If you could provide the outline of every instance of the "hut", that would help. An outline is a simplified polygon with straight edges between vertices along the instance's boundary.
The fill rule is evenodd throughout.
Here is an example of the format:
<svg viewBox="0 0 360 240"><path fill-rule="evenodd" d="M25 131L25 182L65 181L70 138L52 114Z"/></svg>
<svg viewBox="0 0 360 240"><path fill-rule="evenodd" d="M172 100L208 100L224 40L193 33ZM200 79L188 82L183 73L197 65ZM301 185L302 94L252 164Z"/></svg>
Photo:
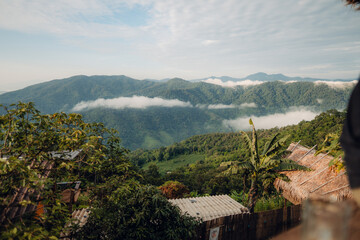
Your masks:
<svg viewBox="0 0 360 240"><path fill-rule="evenodd" d="M191 216L199 218L203 221L209 221L218 218L232 215L236 215L240 214L249 213L249 210L241 204L233 199L227 195L219 195L215 196L210 196L189 198L175 199L170 199L169 201L180 208L183 213L187 213Z"/></svg>
<svg viewBox="0 0 360 240"><path fill-rule="evenodd" d="M197 229L197 239L210 239L214 240L229 239L238 239L240 235L242 239L249 239L246 238L248 230L246 227L250 216L248 209L227 195L219 195L215 196L210 196L176 199L170 199L169 201L173 204L179 207L182 213L186 213L201 220L202 222Z"/></svg>
<svg viewBox="0 0 360 240"><path fill-rule="evenodd" d="M294 204L301 204L304 199L311 198L316 198L329 199L338 201L351 198L351 194L348 180L346 174L346 170L342 170L339 172L334 171L329 165L329 164L333 157L327 154L322 153L315 156L315 146L311 148L306 147L299 144L300 142L296 143L291 143L287 150L291 152L287 158L311 169L311 171L291 171L283 173L290 179L289 183L279 179L277 179L274 184L278 191L279 189L285 198Z"/></svg>

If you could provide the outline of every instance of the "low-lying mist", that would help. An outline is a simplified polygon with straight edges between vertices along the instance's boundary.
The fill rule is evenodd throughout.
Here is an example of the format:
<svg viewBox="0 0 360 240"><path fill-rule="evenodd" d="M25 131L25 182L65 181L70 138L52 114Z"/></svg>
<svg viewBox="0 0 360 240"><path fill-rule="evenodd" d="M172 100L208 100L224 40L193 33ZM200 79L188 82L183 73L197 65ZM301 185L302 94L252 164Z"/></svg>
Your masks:
<svg viewBox="0 0 360 240"><path fill-rule="evenodd" d="M223 124L227 127L234 130L250 130L249 120L250 118L253 120L254 124L257 129L267 129L275 127L281 127L289 125L297 124L303 120L309 121L315 118L321 112L316 112L305 107L301 107L295 108L294 107L289 109L288 113L279 113L263 116L255 116L241 117L236 119L226 120L223 121Z"/></svg>
<svg viewBox="0 0 360 240"><path fill-rule="evenodd" d="M163 99L158 97L152 98L147 97L143 96L134 96L130 97L121 97L110 99L99 98L99 99L92 101L82 101L78 103L73 107L72 111L82 111L97 108L126 109L125 108L145 109L149 107L194 107L202 109L227 109L236 108L240 109L249 108L254 108L258 106L254 103L243 103L239 105L232 104L228 105L224 104L200 104L194 105L189 102L185 102L177 99Z"/></svg>
<svg viewBox="0 0 360 240"><path fill-rule="evenodd" d="M176 99L164 99L156 97L154 98L150 98L142 96L133 96L131 97L122 97L110 99L99 98L99 99L92 101L82 101L73 107L73 111L78 111L87 110L95 108L103 108L120 109L131 108L144 109L150 107L192 107L192 104L188 102L184 102Z"/></svg>
<svg viewBox="0 0 360 240"><path fill-rule="evenodd" d="M241 86L245 87L257 85L265 83L265 81L251 80L234 81L228 81L224 82L220 79L214 78L210 78L206 80L201 81L203 82L211 84L218 85L224 87L228 87L233 88L237 86Z"/></svg>

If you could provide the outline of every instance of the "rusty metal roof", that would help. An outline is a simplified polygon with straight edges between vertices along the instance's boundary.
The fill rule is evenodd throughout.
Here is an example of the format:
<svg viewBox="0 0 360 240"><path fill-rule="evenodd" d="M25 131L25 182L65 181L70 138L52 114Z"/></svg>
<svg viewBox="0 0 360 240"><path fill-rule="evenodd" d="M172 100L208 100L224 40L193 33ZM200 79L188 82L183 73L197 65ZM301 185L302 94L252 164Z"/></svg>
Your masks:
<svg viewBox="0 0 360 240"><path fill-rule="evenodd" d="M234 200L228 195L219 195L215 196L210 196L190 198L174 199L170 199L169 201L180 208L183 213L187 213L192 216L200 218L204 221L206 221L226 216L242 214L249 213L248 209L238 202Z"/></svg>
<svg viewBox="0 0 360 240"><path fill-rule="evenodd" d="M21 187L12 195L8 196L9 205L3 209L0 210L0 225L7 218L11 219L17 217L21 216L26 213L35 211L37 206L30 204L22 207L19 203L24 200L28 200L32 199L39 200L40 198L40 192L35 192L34 190L27 187ZM45 160L37 164L35 161L29 161L29 167L36 167L42 170L38 174L39 179L46 178L48 177L54 165L53 161ZM80 154L82 150L78 150L74 151L66 151L52 152L50 153L53 158L61 158L67 160L72 160ZM6 160L9 157L5 157Z"/></svg>
<svg viewBox="0 0 360 240"><path fill-rule="evenodd" d="M60 235L60 238L64 240L69 240L74 239L69 236L70 234L70 228L72 224L72 223L77 224L79 224L79 227L82 227L87 221L91 212L89 208L86 208L82 209L78 209L74 211L73 210L72 216L73 222L70 222L66 224L63 231Z"/></svg>

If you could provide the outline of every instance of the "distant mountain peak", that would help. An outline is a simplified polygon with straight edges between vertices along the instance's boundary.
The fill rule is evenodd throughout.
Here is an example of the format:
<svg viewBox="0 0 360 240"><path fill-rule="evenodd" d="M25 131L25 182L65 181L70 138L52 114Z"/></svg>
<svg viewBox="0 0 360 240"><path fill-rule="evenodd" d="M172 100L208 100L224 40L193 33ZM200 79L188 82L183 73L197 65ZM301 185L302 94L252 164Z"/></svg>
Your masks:
<svg viewBox="0 0 360 240"><path fill-rule="evenodd" d="M243 79L243 80L247 79L252 80L269 81L272 81L281 80L285 81L290 79L291 78L279 73L277 74L269 74L262 72L257 72L259 73L252 74L244 78Z"/></svg>
<svg viewBox="0 0 360 240"><path fill-rule="evenodd" d="M219 79L224 82L232 81L235 82L247 80L258 81L302 81L306 82L325 81L350 81L350 79L335 79L337 80L329 79L316 78L306 77L290 77L285 75L281 73L273 74L268 74L263 72L259 72L257 73L251 74L243 78L235 78L227 76L218 77L214 76L209 77L202 79L191 80L194 82L198 81L202 81L210 79Z"/></svg>

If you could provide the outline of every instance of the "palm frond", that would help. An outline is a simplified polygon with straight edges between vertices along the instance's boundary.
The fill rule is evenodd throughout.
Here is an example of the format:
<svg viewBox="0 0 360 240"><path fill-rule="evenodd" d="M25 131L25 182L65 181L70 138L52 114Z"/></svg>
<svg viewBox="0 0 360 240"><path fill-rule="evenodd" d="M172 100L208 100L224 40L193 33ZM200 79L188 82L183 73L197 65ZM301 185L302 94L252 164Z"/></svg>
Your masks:
<svg viewBox="0 0 360 240"><path fill-rule="evenodd" d="M280 179L286 182L290 182L290 178L284 174L281 174L277 177Z"/></svg>
<svg viewBox="0 0 360 240"><path fill-rule="evenodd" d="M230 175L237 174L239 171L239 169L237 165L233 165L231 166L226 170L221 173L222 174L226 175Z"/></svg>
<svg viewBox="0 0 360 240"><path fill-rule="evenodd" d="M249 119L249 123L252 127L252 149L254 156L254 157L257 161L259 158L258 148L257 135L255 127L251 118Z"/></svg>
<svg viewBox="0 0 360 240"><path fill-rule="evenodd" d="M238 163L237 165L239 169L249 169L249 170L254 168L254 167L251 163L247 162L241 162L243 163Z"/></svg>
<svg viewBox="0 0 360 240"><path fill-rule="evenodd" d="M291 135L286 135L286 136L277 141L273 143L272 144L269 148L265 155L270 155L275 154L273 155L278 155L280 154L279 151L286 141L290 136Z"/></svg>
<svg viewBox="0 0 360 240"><path fill-rule="evenodd" d="M300 165L294 162L282 162L273 170L280 171L289 171L298 170L307 171L311 171L311 169L305 166Z"/></svg>
<svg viewBox="0 0 360 240"><path fill-rule="evenodd" d="M251 156L250 161L253 165L256 165L255 157L256 157L254 154L252 147L252 143L250 138L246 132L242 131L240 131L242 134L242 136L244 140L247 145L247 146L250 151Z"/></svg>
<svg viewBox="0 0 360 240"><path fill-rule="evenodd" d="M264 149L262 155L265 155L268 151L272 145L273 145L277 138L279 134L280 133L278 133L274 135L270 141L267 141L264 147Z"/></svg>
<svg viewBox="0 0 360 240"><path fill-rule="evenodd" d="M239 132L241 133L244 140L246 144L249 149L250 150L251 150L251 146L252 146L250 137L248 136L246 132L242 131Z"/></svg>
<svg viewBox="0 0 360 240"><path fill-rule="evenodd" d="M234 162L233 161L229 161L227 162L223 162L218 166L221 167L228 167L234 164Z"/></svg>

